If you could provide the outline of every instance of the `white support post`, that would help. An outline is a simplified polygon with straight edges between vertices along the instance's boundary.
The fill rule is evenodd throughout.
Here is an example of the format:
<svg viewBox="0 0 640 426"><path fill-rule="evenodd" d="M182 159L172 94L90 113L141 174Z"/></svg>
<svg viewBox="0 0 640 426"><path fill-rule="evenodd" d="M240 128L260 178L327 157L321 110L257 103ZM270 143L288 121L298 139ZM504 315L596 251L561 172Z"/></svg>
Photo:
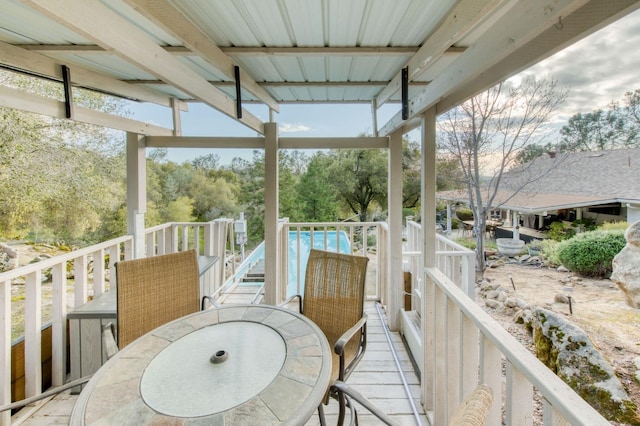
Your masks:
<svg viewBox="0 0 640 426"><path fill-rule="evenodd" d="M144 215L146 212L146 160L145 155L146 151L145 146L144 137L134 133L127 133L126 163L127 173L127 232L134 237L133 256L135 259L145 257L144 224Z"/></svg>
<svg viewBox="0 0 640 426"><path fill-rule="evenodd" d="M278 190L278 185L279 175L278 171L279 161L278 144L277 123L264 123L265 147L265 198L264 202L265 208L264 230L265 234L265 303L274 305L283 300L282 293L280 289L278 271L278 248L279 244L278 237L279 199Z"/></svg>
<svg viewBox="0 0 640 426"><path fill-rule="evenodd" d="M388 324L391 331L398 331L400 327L400 309L402 305L404 285L402 266L402 179L402 131L396 131L390 137L389 145L388 168L389 177L388 182L388 220L389 228L387 248L388 258L386 297L388 304Z"/></svg>
<svg viewBox="0 0 640 426"><path fill-rule="evenodd" d="M421 211L423 239L423 264L425 268L436 266L436 241L435 218L436 209L435 205L436 181L436 116L434 108L430 108L423 115L421 148L422 154L421 162L422 176L421 194L422 206ZM425 409L431 409L433 405L434 385L433 386L434 368L434 338L433 334L435 321L436 321L434 307L435 285L431 279L423 274L424 292L422 299L422 310L423 314L421 328L423 334L422 338L424 355L424 364L421 369L422 379L422 402Z"/></svg>
<svg viewBox="0 0 640 426"><path fill-rule="evenodd" d="M449 202L448 201L446 205L447 213L447 224L446 231L448 235L452 230L452 214L451 203Z"/></svg>
<svg viewBox="0 0 640 426"><path fill-rule="evenodd" d="M182 136L180 109L182 103L179 99L172 97L171 100L172 115L173 123L173 136Z"/></svg>

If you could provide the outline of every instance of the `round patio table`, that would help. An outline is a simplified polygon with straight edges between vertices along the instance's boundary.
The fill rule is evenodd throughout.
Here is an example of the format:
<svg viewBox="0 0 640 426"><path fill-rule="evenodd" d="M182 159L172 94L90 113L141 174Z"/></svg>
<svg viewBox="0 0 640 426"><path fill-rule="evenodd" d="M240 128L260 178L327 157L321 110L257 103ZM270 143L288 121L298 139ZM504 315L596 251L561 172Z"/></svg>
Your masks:
<svg viewBox="0 0 640 426"><path fill-rule="evenodd" d="M70 424L142 424L195 421L204 424L262 425L279 424L304 424L315 412L329 385L331 369L331 354L326 337L314 323L294 311L267 305L236 305L203 311L184 317L157 328L136 340L120 351L99 369L79 396L71 415Z"/></svg>

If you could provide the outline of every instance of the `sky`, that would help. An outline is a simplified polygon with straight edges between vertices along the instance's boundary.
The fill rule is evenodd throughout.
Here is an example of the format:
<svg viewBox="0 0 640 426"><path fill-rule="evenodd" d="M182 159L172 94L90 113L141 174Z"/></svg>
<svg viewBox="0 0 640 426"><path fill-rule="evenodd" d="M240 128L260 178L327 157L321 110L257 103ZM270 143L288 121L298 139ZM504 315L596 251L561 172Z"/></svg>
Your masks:
<svg viewBox="0 0 640 426"><path fill-rule="evenodd" d="M624 93L640 88L640 9L522 72L522 76L531 74L556 80L560 85L569 89L568 97L555 113L554 121L561 125L576 113L584 113L607 107L611 101L623 101ZM280 113L275 115L275 120L279 125L279 136L311 137L356 136L363 134L373 134L372 110L368 104L337 105L295 105L285 104L280 106ZM181 115L183 136L256 136L253 131L205 105L189 104L189 111ZM221 165L228 165L234 157L240 156L250 160L253 150L169 149L168 160L180 163L196 157L213 153L219 155ZM172 128L170 109L147 104L131 106L134 119ZM379 128L400 109L399 104L384 105L378 112L378 122ZM268 121L268 109L261 105L248 105L243 106L263 121ZM418 139L419 135L415 131L407 137Z"/></svg>

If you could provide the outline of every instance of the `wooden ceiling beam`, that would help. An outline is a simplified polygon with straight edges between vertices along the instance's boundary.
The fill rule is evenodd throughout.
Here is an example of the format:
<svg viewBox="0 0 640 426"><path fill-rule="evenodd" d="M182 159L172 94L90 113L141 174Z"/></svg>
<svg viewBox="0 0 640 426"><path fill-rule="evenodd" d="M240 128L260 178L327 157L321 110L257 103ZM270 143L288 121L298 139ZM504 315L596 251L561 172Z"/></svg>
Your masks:
<svg viewBox="0 0 640 426"><path fill-rule="evenodd" d="M234 79L234 68L236 64L198 28L190 21L174 6L167 0L125 0L125 2L165 31L181 41L189 49L220 71L230 79ZM261 87L257 83L248 73L240 69L240 79L243 88L251 93L258 99L264 102L272 110L279 112L279 106L275 99Z"/></svg>
<svg viewBox="0 0 640 426"><path fill-rule="evenodd" d="M527 44L549 29L563 17L569 16L589 1L585 0L557 0L553 9L536 0L519 0L472 45L436 78L419 94L410 100L409 117L415 117L447 98L449 106L460 103L467 98L488 88L500 79L491 78L487 81L487 71L511 57L522 56L527 63L534 63L539 57L539 52L526 49ZM390 134L403 127L403 120L397 113L381 128L380 135ZM545 52L553 51L555 47L567 45L562 38L555 36L546 41ZM521 68L510 66L500 71L503 77L515 74ZM606 8L611 7L609 3L635 3L639 0L615 0L607 3ZM572 34L573 42L581 33ZM440 106L437 111L442 112ZM461 91L464 86L467 90Z"/></svg>
<svg viewBox="0 0 640 426"><path fill-rule="evenodd" d="M436 62L436 60L452 49L455 43L465 35L487 15L500 4L501 0L461 0L445 19L436 31L427 38L419 50L405 65L409 70L409 81L413 80L427 68ZM399 71L391 81L375 98L378 109L401 90L401 75Z"/></svg>
<svg viewBox="0 0 640 426"><path fill-rule="evenodd" d="M157 92L151 89L134 85L70 64L66 64L59 60L31 51L20 48L0 41L0 63L13 70L24 72L61 82L63 78L60 66L65 65L70 68L72 85L133 100L149 102L168 107L171 107L171 100L169 96ZM182 110L186 110L184 105Z"/></svg>
<svg viewBox="0 0 640 426"><path fill-rule="evenodd" d="M241 119L236 119L235 101L211 85L201 76L160 47L144 32L116 13L98 0L25 0L25 2L47 16L66 26L86 38L175 87L260 133L265 130L262 121L248 111L244 111Z"/></svg>

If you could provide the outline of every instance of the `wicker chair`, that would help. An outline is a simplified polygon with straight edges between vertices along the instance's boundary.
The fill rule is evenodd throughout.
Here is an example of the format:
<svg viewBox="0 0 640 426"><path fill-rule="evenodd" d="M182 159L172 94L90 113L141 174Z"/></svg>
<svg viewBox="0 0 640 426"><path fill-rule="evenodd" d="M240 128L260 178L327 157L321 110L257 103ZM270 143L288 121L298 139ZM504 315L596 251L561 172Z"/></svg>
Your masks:
<svg viewBox="0 0 640 426"><path fill-rule="evenodd" d="M132 341L150 331L168 322L199 310L201 305L199 299L199 271L196 250L180 252L120 262L116 263L117 289L117 346L121 349Z"/></svg>
<svg viewBox="0 0 640 426"><path fill-rule="evenodd" d="M364 257L312 249L308 260L305 278L304 297L294 296L288 302L298 297L300 312L319 326L334 349L332 360L332 375L330 383L333 385L337 380L344 383L364 354L366 346L366 323L367 317L364 313L365 281L368 258ZM347 402L343 392L334 387L327 390L323 403L327 404L330 396L337 397L340 407L338 424L343 424ZM320 422L324 424L322 403L319 407Z"/></svg>

